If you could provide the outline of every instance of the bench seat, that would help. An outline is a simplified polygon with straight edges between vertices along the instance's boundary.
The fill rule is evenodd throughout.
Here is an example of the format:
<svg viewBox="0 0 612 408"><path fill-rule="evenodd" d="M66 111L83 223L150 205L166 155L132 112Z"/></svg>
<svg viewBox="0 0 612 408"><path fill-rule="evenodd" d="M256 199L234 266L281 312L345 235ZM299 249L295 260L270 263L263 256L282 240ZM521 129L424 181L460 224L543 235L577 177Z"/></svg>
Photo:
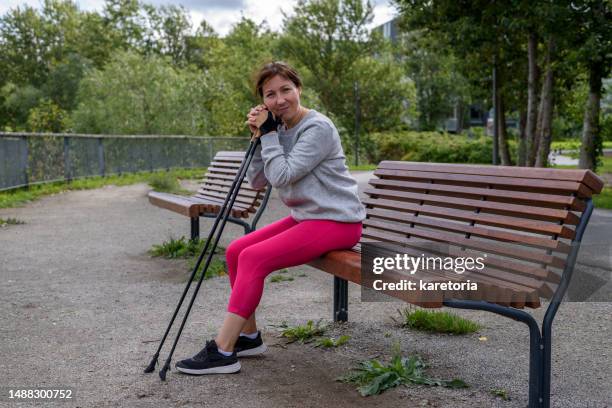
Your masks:
<svg viewBox="0 0 612 408"><path fill-rule="evenodd" d="M191 196L186 196L153 191L149 192L148 199L151 204L190 218L191 222L191 239L199 237L199 217L213 218L217 216L234 181L244 158L246 152L236 151L221 151L216 154L205 175L196 193ZM267 203L271 190L271 185L261 189L254 189L248 182L244 180L229 214L228 221L243 226L246 234L254 230L259 219ZM253 221L249 224L246 220L253 215Z"/></svg>

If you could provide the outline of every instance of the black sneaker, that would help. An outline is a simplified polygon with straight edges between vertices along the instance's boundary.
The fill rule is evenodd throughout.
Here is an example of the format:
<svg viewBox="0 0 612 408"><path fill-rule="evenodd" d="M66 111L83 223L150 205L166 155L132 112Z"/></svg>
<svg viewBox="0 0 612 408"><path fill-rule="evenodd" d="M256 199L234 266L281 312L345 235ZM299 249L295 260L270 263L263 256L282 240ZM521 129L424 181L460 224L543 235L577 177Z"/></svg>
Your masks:
<svg viewBox="0 0 612 408"><path fill-rule="evenodd" d="M176 363L177 370L184 373L196 375L211 374L235 373L240 371L241 367L240 363L237 359L236 352L229 356L225 356L219 352L215 340L207 341L205 348L191 358L180 361Z"/></svg>
<svg viewBox="0 0 612 408"><path fill-rule="evenodd" d="M263 342L261 335L261 332L258 331L258 335L255 339L251 339L247 337L243 336L239 336L238 340L236 341L234 349L238 357L254 356L257 355L262 354L267 350L267 346Z"/></svg>

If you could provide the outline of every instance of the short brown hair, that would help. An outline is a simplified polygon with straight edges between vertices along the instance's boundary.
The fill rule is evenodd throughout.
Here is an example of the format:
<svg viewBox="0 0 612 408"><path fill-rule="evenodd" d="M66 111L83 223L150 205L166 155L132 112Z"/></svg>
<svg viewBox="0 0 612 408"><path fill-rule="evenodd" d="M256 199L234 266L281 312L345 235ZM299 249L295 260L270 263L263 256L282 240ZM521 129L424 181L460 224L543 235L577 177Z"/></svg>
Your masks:
<svg viewBox="0 0 612 408"><path fill-rule="evenodd" d="M296 87L301 88L302 84L301 78L295 69L283 61L273 61L265 64L258 72L255 76L255 93L261 98L263 98L263 86L268 80L277 75L279 75L292 82Z"/></svg>

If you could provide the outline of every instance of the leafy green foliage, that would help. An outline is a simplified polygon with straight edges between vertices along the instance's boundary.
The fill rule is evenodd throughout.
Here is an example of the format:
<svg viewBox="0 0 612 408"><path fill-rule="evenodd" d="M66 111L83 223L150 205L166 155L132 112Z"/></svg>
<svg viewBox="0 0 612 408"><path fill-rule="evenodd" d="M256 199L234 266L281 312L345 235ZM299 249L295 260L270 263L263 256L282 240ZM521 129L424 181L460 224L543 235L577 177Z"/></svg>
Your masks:
<svg viewBox="0 0 612 408"><path fill-rule="evenodd" d="M401 385L414 384L433 386L441 386L451 388L465 388L469 387L465 382L459 379L445 380L428 377L425 372L426 365L419 355L403 357L397 349L389 363L385 364L375 359L363 361L350 373L336 379L341 382L356 384L361 395L366 396L376 395L381 393L390 388Z"/></svg>
<svg viewBox="0 0 612 408"><path fill-rule="evenodd" d="M38 106L35 107L30 110L27 122L27 129L32 132L39 132L62 133L70 128L70 121L66 112L50 100L46 99L42 99Z"/></svg>
<svg viewBox="0 0 612 408"><path fill-rule="evenodd" d="M173 67L167 59L156 56L143 57L137 54L128 52L121 52L114 55L112 61L101 70L93 70L87 73L81 83L78 95L78 106L73 115L74 128L76 132L86 133L125 134L206 134L211 112L202 108L210 97L206 77L190 71L180 71Z"/></svg>
<svg viewBox="0 0 612 408"><path fill-rule="evenodd" d="M451 313L442 311L431 311L420 309L413 310L407 308L403 310L399 310L403 326L419 330L431 332L457 334L466 334L476 332L481 329L481 326L474 322Z"/></svg>
<svg viewBox="0 0 612 408"><path fill-rule="evenodd" d="M350 338L351 337L347 335L343 335L338 338L339 339L329 338L323 338L318 340L316 345L314 346L316 347L333 348L338 347L347 343Z"/></svg>
<svg viewBox="0 0 612 408"><path fill-rule="evenodd" d="M158 257L163 257L168 259L183 258L189 258L199 254L205 245L205 240L196 239L188 239L183 236L177 239L173 238L159 245L153 245L152 249L149 252L151 256Z"/></svg>
<svg viewBox="0 0 612 408"><path fill-rule="evenodd" d="M402 132L375 133L371 137L374 147L369 151L370 162L377 163L383 160L401 160L427 162L460 163L490 164L492 159L492 137L471 138L467 136L433 132L417 132L406 131ZM509 145L511 152L516 152L516 143L510 140Z"/></svg>
<svg viewBox="0 0 612 408"><path fill-rule="evenodd" d="M313 341L316 336L320 336L324 334L327 328L326 326L321 326L320 321L315 324L311 319L304 325L300 325L292 327L287 327L282 331L281 336L287 338L289 343L297 341L301 343L308 343Z"/></svg>
<svg viewBox="0 0 612 408"><path fill-rule="evenodd" d="M199 239L188 239L184 236L177 239L173 238L159 245L154 245L149 252L150 255L156 257L163 257L167 259L188 259L188 268L191 272L195 267L197 260L204 248L206 241ZM205 279L209 279L214 277L227 275L227 266L224 259L224 248L217 246L210 264L206 272ZM208 252L204 257L193 279L195 281L199 280L203 271L208 254Z"/></svg>

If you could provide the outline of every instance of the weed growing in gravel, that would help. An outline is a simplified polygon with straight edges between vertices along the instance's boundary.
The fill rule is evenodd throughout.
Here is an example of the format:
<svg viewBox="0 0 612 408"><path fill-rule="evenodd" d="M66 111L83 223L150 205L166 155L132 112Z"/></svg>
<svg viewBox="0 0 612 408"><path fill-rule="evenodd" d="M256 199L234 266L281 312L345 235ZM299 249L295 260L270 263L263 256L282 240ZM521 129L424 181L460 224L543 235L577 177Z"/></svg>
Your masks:
<svg viewBox="0 0 612 408"><path fill-rule="evenodd" d="M20 225L25 224L25 222L14 218L8 218L6 219L0 218L0 227L4 227L10 225Z"/></svg>
<svg viewBox="0 0 612 408"><path fill-rule="evenodd" d="M416 384L435 386L441 386L451 388L465 388L469 387L465 382L459 379L445 380L429 377L425 373L426 365L419 355L403 357L399 348L399 344L396 344L393 357L389 363L385 364L375 359L363 361L347 375L339 377L335 380L358 385L358 390L362 396L377 395L390 388L401 385Z"/></svg>
<svg viewBox="0 0 612 408"><path fill-rule="evenodd" d="M328 327L321 326L319 320L316 324L311 320L309 320L306 325L300 325L293 327L287 327L282 331L281 336L287 338L289 343L297 341L301 343L307 343L313 341L314 337L323 335Z"/></svg>
<svg viewBox="0 0 612 408"><path fill-rule="evenodd" d="M400 323L402 326L424 331L441 333L462 334L472 333L480 330L481 326L473 321L469 320L448 312L436 311L431 311L419 309L406 308L402 310L398 310L402 320Z"/></svg>
<svg viewBox="0 0 612 408"><path fill-rule="evenodd" d="M168 241L164 242L160 245L154 245L149 252L153 257L163 257L168 259L183 258L189 258L200 254L205 244L205 241L198 238L188 240L186 237L183 236L177 239L172 238Z"/></svg>
<svg viewBox="0 0 612 408"><path fill-rule="evenodd" d="M337 347L347 343L350 338L350 336L346 335L342 335L336 340L333 338L325 338L319 339L315 347L323 347L328 348Z"/></svg>
<svg viewBox="0 0 612 408"><path fill-rule="evenodd" d="M295 279L292 277L288 277L281 275L274 275L270 278L270 282L274 283L279 282L289 281L293 281Z"/></svg>
<svg viewBox="0 0 612 408"><path fill-rule="evenodd" d="M510 398L507 391L503 389L491 389L490 392L493 395L500 398L505 401L509 401L511 399Z"/></svg>
<svg viewBox="0 0 612 408"><path fill-rule="evenodd" d="M216 254L211 261L210 265L206 272L204 279L209 279L214 277L227 275L227 267L225 261ZM194 277L193 281L199 281L203 268L206 259L205 257ZM189 268L192 272L198 258L194 258L189 261Z"/></svg>
<svg viewBox="0 0 612 408"><path fill-rule="evenodd" d="M149 252L150 255L156 257L163 257L169 259L176 259L178 258L189 259L188 266L189 270L193 271L196 263L207 241L198 239L188 239L184 236L177 239L172 238L160 245L154 245ZM225 250L223 247L217 246L215 253L212 259L204 279L208 279L213 277L226 275L227 267L224 254ZM205 256L193 280L199 280L206 260Z"/></svg>

